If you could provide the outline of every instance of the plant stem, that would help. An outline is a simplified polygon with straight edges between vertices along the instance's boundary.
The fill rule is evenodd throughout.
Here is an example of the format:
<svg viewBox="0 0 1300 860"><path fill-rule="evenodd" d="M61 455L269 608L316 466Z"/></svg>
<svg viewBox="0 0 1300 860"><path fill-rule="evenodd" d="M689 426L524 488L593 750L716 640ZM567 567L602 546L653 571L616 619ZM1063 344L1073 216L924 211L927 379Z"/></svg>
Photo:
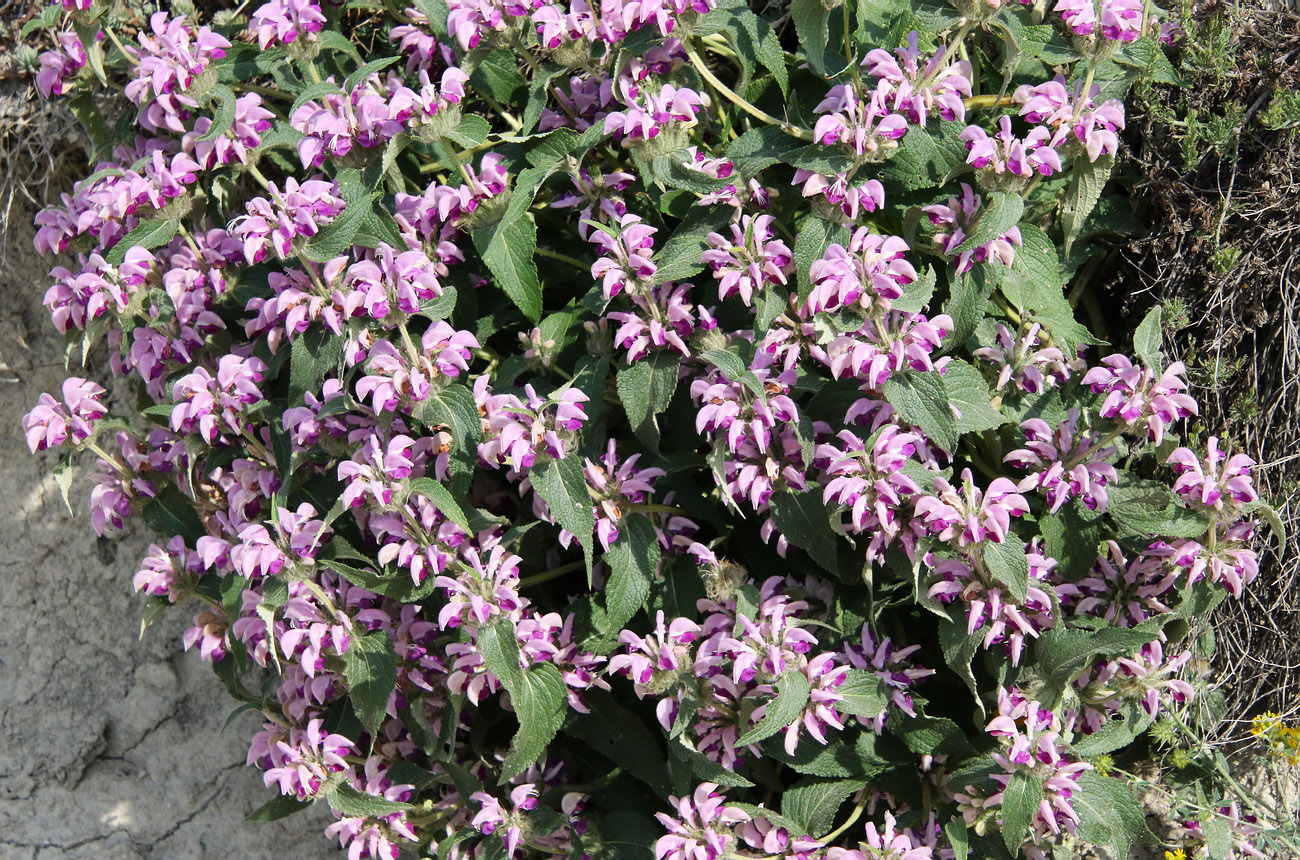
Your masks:
<svg viewBox="0 0 1300 860"><path fill-rule="evenodd" d="M693 45L688 41L683 44L689 60L698 73L721 95L757 119L767 124L776 126L789 135L810 142L814 140L812 131L792 124L766 113L743 98L728 87L712 73L696 51Z"/></svg>
<svg viewBox="0 0 1300 860"><path fill-rule="evenodd" d="M585 272L590 270L590 265L570 256L544 248L539 247L535 249L534 253L540 256L547 257L567 264L581 271Z"/></svg>

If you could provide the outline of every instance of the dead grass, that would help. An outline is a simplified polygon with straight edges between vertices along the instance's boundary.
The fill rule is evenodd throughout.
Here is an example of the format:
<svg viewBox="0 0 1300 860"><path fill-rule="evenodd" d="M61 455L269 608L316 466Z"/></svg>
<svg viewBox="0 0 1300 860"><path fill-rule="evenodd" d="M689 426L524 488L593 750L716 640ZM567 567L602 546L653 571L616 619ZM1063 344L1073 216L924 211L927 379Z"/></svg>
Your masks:
<svg viewBox="0 0 1300 860"><path fill-rule="evenodd" d="M1261 464L1256 474L1262 493L1277 506L1289 533L1284 546L1273 540L1262 562L1261 575L1242 601L1227 601L1216 618L1218 647L1213 670L1229 705L1217 739L1228 743L1241 737L1251 715L1264 710L1300 716L1300 433L1300 132L1294 129L1270 130L1260 120L1275 100L1300 87L1300 15L1293 11L1260 9L1232 12L1221 6L1195 14L1228 16L1227 44L1236 52L1217 72L1192 77L1188 89L1156 91L1130 111L1130 146L1143 174L1131 194L1141 202L1152 231L1112 253L1114 279L1104 292L1112 307L1121 307L1129 326L1153 304L1162 303L1176 322L1167 333L1174 353L1186 358L1206 429L1247 452ZM1225 145L1187 145L1194 130L1185 122L1189 109L1204 123L1218 118L1232 123Z"/></svg>

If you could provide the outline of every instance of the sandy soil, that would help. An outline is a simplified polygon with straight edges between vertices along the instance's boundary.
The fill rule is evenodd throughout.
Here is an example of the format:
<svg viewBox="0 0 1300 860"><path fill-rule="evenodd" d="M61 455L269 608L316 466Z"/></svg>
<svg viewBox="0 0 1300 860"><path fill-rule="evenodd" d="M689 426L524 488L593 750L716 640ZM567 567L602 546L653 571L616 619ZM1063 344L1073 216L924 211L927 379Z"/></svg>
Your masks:
<svg viewBox="0 0 1300 860"><path fill-rule="evenodd" d="M182 653L179 638L190 614L177 608L140 636L141 597L132 593L130 579L150 540L140 527L117 539L96 539L86 513L89 462L74 486L70 514L52 475L53 457L29 455L18 422L43 391L56 391L63 378L63 344L40 304L51 262L31 252L31 211L12 211L0 281L0 398L0 523L7 525L0 561L0 593L8 610L0 630L0 860L195 860L217 858L310 860L339 856L320 833L329 815L318 809L270 825L246 823L243 816L274 795L261 785L260 772L243 766L247 740L256 729L256 717L245 714L222 732L234 704L195 653Z"/></svg>

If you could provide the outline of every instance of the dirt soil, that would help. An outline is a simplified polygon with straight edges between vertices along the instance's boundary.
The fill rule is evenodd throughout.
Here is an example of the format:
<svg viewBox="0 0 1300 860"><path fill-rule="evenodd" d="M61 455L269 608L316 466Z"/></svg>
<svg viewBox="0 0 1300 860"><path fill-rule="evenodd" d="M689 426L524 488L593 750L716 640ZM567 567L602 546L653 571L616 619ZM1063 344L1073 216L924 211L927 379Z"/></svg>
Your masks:
<svg viewBox="0 0 1300 860"><path fill-rule="evenodd" d="M313 860L339 856L320 833L330 817L317 809L275 823L247 824L243 817L275 794L262 785L259 771L243 766L249 740L258 721L247 713L222 730L235 704L195 653L181 653L180 637L190 615L177 608L140 636L142 597L131 592L131 578L149 543L143 529L130 529L119 539L96 539L85 509L91 481L83 468L74 484L70 514L52 474L53 457L29 454L18 423L43 391L57 391L64 377L63 342L41 304L52 262L31 250L33 206L19 194L7 210L8 228L0 239L0 523L9 523L0 566L0 588L10 612L0 630L0 860ZM21 90L0 91L0 133L21 112ZM108 383L103 368L92 367L87 375Z"/></svg>

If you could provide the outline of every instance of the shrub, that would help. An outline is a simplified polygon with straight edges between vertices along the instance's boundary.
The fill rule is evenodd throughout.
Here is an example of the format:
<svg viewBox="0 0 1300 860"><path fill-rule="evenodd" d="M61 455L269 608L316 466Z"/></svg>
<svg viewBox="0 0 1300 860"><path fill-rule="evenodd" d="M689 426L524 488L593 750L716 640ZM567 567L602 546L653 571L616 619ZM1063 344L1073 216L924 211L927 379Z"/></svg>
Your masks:
<svg viewBox="0 0 1300 860"><path fill-rule="evenodd" d="M1255 532L1266 517L1243 454L1180 446L1178 432L1197 409L1153 315L1135 333L1135 359L1113 352L1076 321L1063 284L1091 256L1111 214L1095 206L1115 163L1130 84L1171 77L1150 4L1059 0L1053 10L977 2L739 4L723 0L555 5L421 0L412 8L279 0L207 23L165 10L141 20L85 0L63 0L35 24L71 23L40 61L40 91L66 97L97 143L96 170L38 218L38 249L79 252L75 269L55 268L46 303L73 356L101 355L139 397L138 411L111 417L105 388L75 376L23 420L33 450L99 456L91 523L103 534L136 515L162 535L134 576L149 618L181 601L200 606L185 637L243 705L266 716L247 757L280 793L253 816L273 819L325 799L350 857L451 856L918 858L1044 856L1102 842L1120 852L1149 834L1124 772L1157 716L1180 721L1205 686L1188 634L1225 594L1239 596L1256 575ZM1225 858L1278 839L1207 777L1179 844Z"/></svg>

